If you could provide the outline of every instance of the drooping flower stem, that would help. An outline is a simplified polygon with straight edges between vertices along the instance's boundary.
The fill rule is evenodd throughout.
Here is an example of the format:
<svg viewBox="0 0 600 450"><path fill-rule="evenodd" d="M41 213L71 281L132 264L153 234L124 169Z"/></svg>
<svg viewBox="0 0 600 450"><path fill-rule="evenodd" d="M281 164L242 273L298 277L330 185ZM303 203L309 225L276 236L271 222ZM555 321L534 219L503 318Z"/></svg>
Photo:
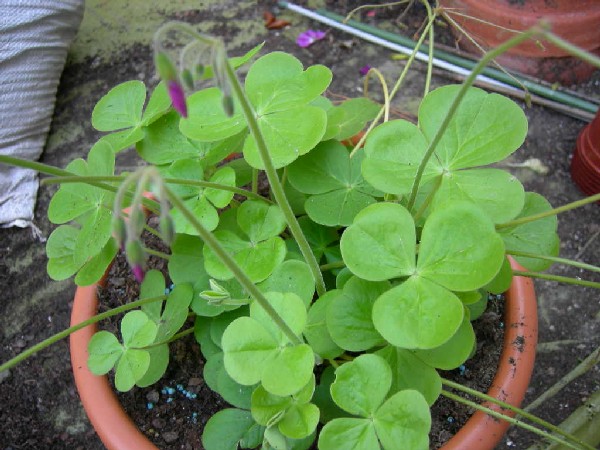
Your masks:
<svg viewBox="0 0 600 450"><path fill-rule="evenodd" d="M542 273L538 272L524 271L520 271L514 270L513 274L517 276L521 276L541 279L563 283L582 286L587 287L591 287L596 289L600 289L600 283L581 279L562 276Z"/></svg>
<svg viewBox="0 0 600 450"><path fill-rule="evenodd" d="M556 263L568 265L582 269L591 271L596 272L600 272L600 267L585 263L565 258L551 256L515 250L507 250L506 253L512 256L524 257L549 261Z"/></svg>
<svg viewBox="0 0 600 450"><path fill-rule="evenodd" d="M278 175L270 157L265 140L259 127L252 107L246 96L240 83L233 69L227 60L225 62L225 71L234 92L241 106L249 128L256 141L257 146L275 201L281 209L284 215L290 231L298 244L301 252L311 271L316 284L316 289L319 296L323 295L326 291L324 280L315 256L296 218L288 201Z"/></svg>
<svg viewBox="0 0 600 450"><path fill-rule="evenodd" d="M70 327L48 338L19 354L0 366L0 372L9 369L29 357L75 332L87 326L108 318L153 302L165 300L167 296L163 295L158 297L147 298L128 303L105 312L96 315L80 323Z"/></svg>
<svg viewBox="0 0 600 450"><path fill-rule="evenodd" d="M236 279L251 297L260 305L273 321L282 331L291 343L297 345L303 343L302 339L295 334L268 301L264 295L250 279L229 253L228 254L214 236L205 228L191 211L187 207L184 202L167 187L165 185L165 191L172 205L179 210L197 232L199 236L204 242L215 254L218 258L232 273Z"/></svg>
<svg viewBox="0 0 600 450"><path fill-rule="evenodd" d="M413 208L422 176L426 166L434 152L467 91L473 84L477 76L488 63L509 49L529 39L540 32L539 28L535 27L527 31L512 38L486 54L473 69L469 75L462 84L460 89L450 107L440 127L431 141L417 170L409 198L407 207L410 211Z"/></svg>

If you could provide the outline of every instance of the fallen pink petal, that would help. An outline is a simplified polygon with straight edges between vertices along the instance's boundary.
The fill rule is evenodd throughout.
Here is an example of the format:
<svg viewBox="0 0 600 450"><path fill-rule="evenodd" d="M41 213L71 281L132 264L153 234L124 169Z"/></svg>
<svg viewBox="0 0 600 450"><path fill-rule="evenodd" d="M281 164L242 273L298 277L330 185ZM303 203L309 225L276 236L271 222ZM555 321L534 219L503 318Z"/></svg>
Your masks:
<svg viewBox="0 0 600 450"><path fill-rule="evenodd" d="M187 108L185 94L183 89L181 85L176 81L168 81L168 93L172 103L173 108L179 113L182 117L187 118Z"/></svg>
<svg viewBox="0 0 600 450"><path fill-rule="evenodd" d="M365 75L370 71L371 67L370 65L365 65L359 69L360 74L364 76Z"/></svg>
<svg viewBox="0 0 600 450"><path fill-rule="evenodd" d="M315 42L324 38L326 34L325 32L316 30L308 30L301 33L296 40L297 45L303 48L309 47L311 45Z"/></svg>

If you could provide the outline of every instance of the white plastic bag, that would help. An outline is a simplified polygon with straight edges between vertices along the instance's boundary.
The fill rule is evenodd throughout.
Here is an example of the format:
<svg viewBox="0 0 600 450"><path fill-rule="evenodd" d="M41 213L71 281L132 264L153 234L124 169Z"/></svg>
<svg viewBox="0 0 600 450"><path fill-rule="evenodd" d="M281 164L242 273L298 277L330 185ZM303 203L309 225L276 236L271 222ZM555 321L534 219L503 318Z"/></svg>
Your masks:
<svg viewBox="0 0 600 450"><path fill-rule="evenodd" d="M0 154L37 160L43 150L53 115L57 87L65 62L68 48L76 33L83 15L84 0L0 0ZM32 222L38 185L37 174L32 170L10 167L0 164L0 226L29 226Z"/></svg>

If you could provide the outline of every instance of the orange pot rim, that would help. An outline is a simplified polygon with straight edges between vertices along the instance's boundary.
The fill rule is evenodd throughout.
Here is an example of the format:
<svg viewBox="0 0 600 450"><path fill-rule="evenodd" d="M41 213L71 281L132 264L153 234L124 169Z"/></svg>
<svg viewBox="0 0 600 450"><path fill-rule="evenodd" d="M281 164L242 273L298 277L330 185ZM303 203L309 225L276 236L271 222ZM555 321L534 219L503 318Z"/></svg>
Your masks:
<svg viewBox="0 0 600 450"><path fill-rule="evenodd" d="M514 406L520 406L526 392L533 370L537 340L537 306L532 280L524 277L514 277L510 288L507 292L504 322L505 326L504 342L498 370L488 394ZM70 351L75 383L84 408L97 434L108 450L159 450L136 426L120 404L107 376L98 376L91 373L87 366L88 353L87 348L89 341L97 329L94 323L70 335ZM495 419L478 410L458 432L443 446L441 450L458 450L468 448L476 448L480 450L492 450L502 438L510 424L505 421ZM77 288L71 316L71 325L75 325L97 314L98 303L97 292L98 284ZM519 265L510 260L514 269L521 269ZM484 404L492 409L501 410L495 405Z"/></svg>

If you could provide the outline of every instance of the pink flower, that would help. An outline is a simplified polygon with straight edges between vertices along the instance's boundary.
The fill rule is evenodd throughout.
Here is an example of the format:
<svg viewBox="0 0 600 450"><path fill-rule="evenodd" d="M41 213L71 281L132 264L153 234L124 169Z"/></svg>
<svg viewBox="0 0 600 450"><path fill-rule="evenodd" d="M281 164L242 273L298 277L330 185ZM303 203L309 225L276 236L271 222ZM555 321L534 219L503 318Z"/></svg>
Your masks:
<svg viewBox="0 0 600 450"><path fill-rule="evenodd" d="M311 29L301 33L296 40L297 45L303 48L307 48L315 42L324 38L326 33L322 31L310 30Z"/></svg>
<svg viewBox="0 0 600 450"><path fill-rule="evenodd" d="M187 110L186 99L184 91L181 85L177 81L169 80L167 85L168 89L168 93L174 108L182 117L187 118Z"/></svg>
<svg viewBox="0 0 600 450"><path fill-rule="evenodd" d="M365 75L368 73L371 68L371 66L369 65L365 65L359 69L360 74L364 76Z"/></svg>
<svg viewBox="0 0 600 450"><path fill-rule="evenodd" d="M144 279L145 275L145 272L141 265L133 265L131 268L134 276L138 283L142 283Z"/></svg>

